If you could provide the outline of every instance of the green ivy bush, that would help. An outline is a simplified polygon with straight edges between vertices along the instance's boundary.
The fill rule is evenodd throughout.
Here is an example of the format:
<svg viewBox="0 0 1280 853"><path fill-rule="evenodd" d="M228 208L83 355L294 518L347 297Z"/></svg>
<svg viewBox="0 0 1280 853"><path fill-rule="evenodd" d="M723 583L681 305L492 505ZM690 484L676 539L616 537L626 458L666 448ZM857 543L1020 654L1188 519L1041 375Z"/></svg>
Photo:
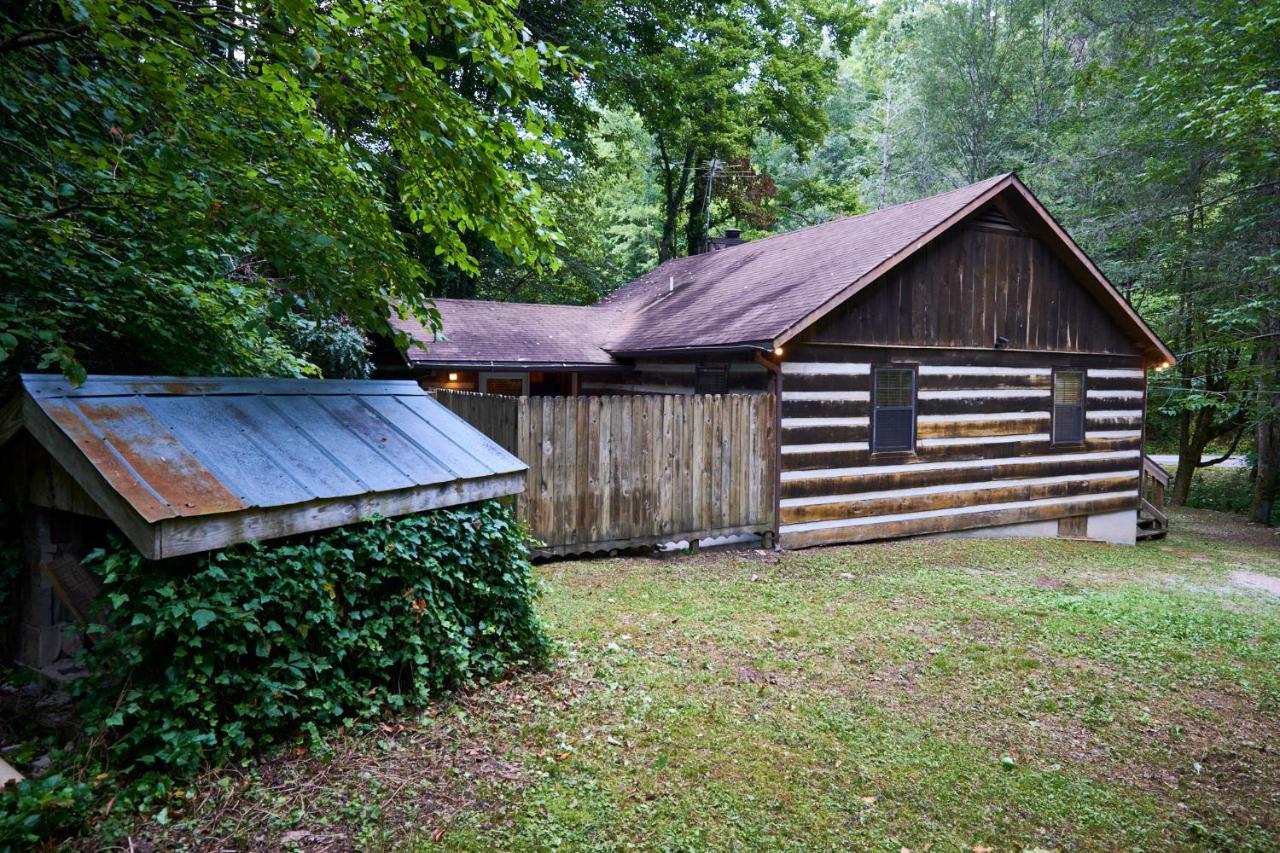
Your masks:
<svg viewBox="0 0 1280 853"><path fill-rule="evenodd" d="M549 644L534 610L535 589L521 527L499 503L490 501L393 520L374 520L275 544L248 544L186 560L147 563L126 543L93 553L87 564L102 577L108 615L86 656L93 675L81 684L82 710L90 734L103 738L113 768L132 774L153 769L179 776L280 741L299 729L350 723L424 703L444 690L497 678L514 667L541 660Z"/></svg>

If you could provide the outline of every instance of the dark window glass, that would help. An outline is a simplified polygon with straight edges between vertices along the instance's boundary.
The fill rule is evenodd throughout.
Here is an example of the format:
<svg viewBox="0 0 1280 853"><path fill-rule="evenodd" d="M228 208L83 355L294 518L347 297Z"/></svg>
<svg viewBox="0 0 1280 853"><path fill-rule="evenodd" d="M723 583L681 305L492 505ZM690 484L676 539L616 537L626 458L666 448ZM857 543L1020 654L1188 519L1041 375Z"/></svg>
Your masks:
<svg viewBox="0 0 1280 853"><path fill-rule="evenodd" d="M1071 370L1067 371L1055 371L1053 377L1053 442L1058 443L1081 443L1084 439L1084 404L1085 396L1083 371Z"/></svg>
<svg viewBox="0 0 1280 853"><path fill-rule="evenodd" d="M522 379L516 378L488 378L486 384L487 393L495 395L512 396L520 396L523 394L524 384Z"/></svg>
<svg viewBox="0 0 1280 853"><path fill-rule="evenodd" d="M873 394L872 452L914 451L915 435L915 375L913 370L897 368L877 368L875 372Z"/></svg>
<svg viewBox="0 0 1280 853"><path fill-rule="evenodd" d="M701 394L725 394L728 390L728 365L718 364L716 365L700 365L696 368L695 377L695 392Z"/></svg>

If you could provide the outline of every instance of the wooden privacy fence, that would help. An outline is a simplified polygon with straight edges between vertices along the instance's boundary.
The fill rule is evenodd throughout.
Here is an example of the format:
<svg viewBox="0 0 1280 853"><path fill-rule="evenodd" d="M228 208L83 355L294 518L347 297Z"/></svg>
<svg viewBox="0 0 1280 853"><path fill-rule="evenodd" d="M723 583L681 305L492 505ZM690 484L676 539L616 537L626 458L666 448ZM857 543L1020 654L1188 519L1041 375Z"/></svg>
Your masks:
<svg viewBox="0 0 1280 853"><path fill-rule="evenodd" d="M525 491L517 499L517 514L544 545L536 554L561 555L744 533L771 533L775 527L776 471L775 401L772 395L693 395L538 397L507 397L439 389L437 399L529 465Z"/></svg>

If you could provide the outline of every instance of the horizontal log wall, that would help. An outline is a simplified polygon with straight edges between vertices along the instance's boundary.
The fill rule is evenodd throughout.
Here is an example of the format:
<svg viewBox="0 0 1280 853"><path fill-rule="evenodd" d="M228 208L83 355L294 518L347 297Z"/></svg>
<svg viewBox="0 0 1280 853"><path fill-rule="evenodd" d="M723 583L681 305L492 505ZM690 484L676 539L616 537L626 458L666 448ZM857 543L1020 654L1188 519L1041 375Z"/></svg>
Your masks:
<svg viewBox="0 0 1280 853"><path fill-rule="evenodd" d="M1145 373L1135 357L843 346L806 343L790 347L782 366L780 534L784 548L867 540L1068 517L1136 508L1143 433ZM917 372L916 446L912 453L873 454L870 447L872 369L890 364L913 366ZM1086 370L1086 428L1084 442L1066 445L1052 442L1052 373L1054 368L1073 367Z"/></svg>
<svg viewBox="0 0 1280 853"><path fill-rule="evenodd" d="M776 418L773 395L652 395L509 398L441 391L436 398L496 440L514 422L515 454L529 465L525 491L517 499L517 514L544 545L535 554L562 555L743 533L764 533L774 530L777 487L775 458Z"/></svg>
<svg viewBox="0 0 1280 853"><path fill-rule="evenodd" d="M698 362L678 361L640 360L627 374L593 376L583 375L580 380L580 391L585 394L694 394ZM762 365L752 361L726 359L719 361L712 359L699 362L704 365L719 364L727 367L727 393L764 393L770 391L771 375Z"/></svg>

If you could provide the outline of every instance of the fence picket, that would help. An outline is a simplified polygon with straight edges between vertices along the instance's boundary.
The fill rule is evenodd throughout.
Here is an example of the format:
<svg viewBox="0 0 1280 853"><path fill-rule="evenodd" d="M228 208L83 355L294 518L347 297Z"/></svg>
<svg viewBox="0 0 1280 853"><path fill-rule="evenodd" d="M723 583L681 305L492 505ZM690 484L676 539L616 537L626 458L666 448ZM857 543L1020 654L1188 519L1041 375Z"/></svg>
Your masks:
<svg viewBox="0 0 1280 853"><path fill-rule="evenodd" d="M436 399L529 465L525 491L516 501L516 512L535 538L545 543L541 554L570 554L737 533L769 531L776 524L775 403L771 395L647 395L555 398L515 397L437 390Z"/></svg>

